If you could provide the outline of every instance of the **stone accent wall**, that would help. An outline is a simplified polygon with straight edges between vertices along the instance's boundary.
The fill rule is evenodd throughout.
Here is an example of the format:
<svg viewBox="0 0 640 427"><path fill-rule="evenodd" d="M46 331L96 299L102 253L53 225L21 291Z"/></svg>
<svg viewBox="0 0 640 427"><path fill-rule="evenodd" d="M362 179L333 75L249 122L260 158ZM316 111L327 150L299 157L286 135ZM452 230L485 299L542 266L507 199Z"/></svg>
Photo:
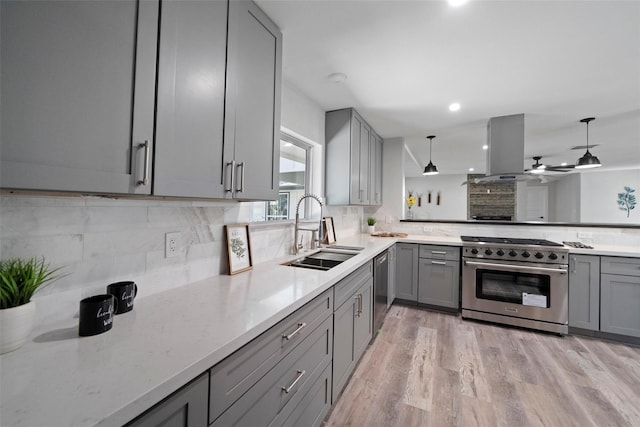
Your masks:
<svg viewBox="0 0 640 427"><path fill-rule="evenodd" d="M468 200L467 207L467 219L474 219L475 216L510 216L512 220L516 219L517 206L516 201L516 182L497 182L477 184L473 183L473 179L483 177L485 175L468 174L467 196Z"/></svg>

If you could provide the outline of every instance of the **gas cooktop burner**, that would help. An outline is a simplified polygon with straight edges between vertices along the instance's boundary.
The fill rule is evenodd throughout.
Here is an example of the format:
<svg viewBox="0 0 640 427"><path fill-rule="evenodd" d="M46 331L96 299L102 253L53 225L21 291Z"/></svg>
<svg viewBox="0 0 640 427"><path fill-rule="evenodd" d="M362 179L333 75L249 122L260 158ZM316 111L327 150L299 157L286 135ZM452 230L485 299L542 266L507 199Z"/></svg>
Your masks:
<svg viewBox="0 0 640 427"><path fill-rule="evenodd" d="M477 243L492 243L508 245L522 245L545 246L551 246L562 247L563 244L543 239L510 238L496 237L485 237L465 236L461 236L461 240L464 242Z"/></svg>

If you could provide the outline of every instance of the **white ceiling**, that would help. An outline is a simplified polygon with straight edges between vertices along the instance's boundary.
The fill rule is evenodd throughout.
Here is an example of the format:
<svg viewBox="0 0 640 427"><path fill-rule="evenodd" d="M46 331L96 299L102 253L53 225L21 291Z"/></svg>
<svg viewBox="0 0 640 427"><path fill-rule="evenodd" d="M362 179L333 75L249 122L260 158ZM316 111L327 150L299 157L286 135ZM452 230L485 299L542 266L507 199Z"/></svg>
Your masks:
<svg viewBox="0 0 640 427"><path fill-rule="evenodd" d="M597 117L589 126L589 144L599 144L590 152L599 157L605 168L640 168L640 1L472 1L458 8L450 7L446 1L319 0L256 0L260 6L284 32L283 71L285 80L327 110L355 107L383 138L403 137L421 166L407 164L406 176L419 176L429 157L425 135L436 135L433 145L433 161L442 173L467 173L472 166L476 173L484 173L486 124L490 117L524 113L526 118L525 166L530 167L532 156L541 155L546 164L574 163L585 151L571 151L570 147L586 144L586 128L579 120L586 117ZM343 84L331 83L327 77L337 71L349 76ZM455 101L463 106L457 113L448 112L448 105Z"/></svg>

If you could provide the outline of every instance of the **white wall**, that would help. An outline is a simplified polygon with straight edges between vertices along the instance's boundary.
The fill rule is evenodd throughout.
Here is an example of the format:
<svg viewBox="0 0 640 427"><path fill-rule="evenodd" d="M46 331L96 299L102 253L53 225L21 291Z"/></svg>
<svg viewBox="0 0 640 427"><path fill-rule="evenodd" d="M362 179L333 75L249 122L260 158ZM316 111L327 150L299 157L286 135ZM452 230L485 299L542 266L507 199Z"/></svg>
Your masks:
<svg viewBox="0 0 640 427"><path fill-rule="evenodd" d="M594 223L640 224L640 205L630 212L629 218L626 210L618 209L618 193L624 192L625 185L635 190L636 199L640 204L640 169L630 170L600 171L595 170L580 174L581 182L580 213L581 212L581 222Z"/></svg>
<svg viewBox="0 0 640 427"><path fill-rule="evenodd" d="M580 174L567 174L567 176L555 181L553 185L555 197L553 202L548 206L555 205L554 213L555 221L560 222L581 222L580 211Z"/></svg>
<svg viewBox="0 0 640 427"><path fill-rule="evenodd" d="M439 219L446 218L452 220L467 220L467 191L460 185L467 180L467 175L452 175L440 174L433 176L425 176L417 178L407 178L405 181L405 193L408 197L408 191L413 191L413 195L417 198L421 195L422 201L421 206L416 205L411 209L414 213L414 219ZM428 197L429 191L431 194L431 203L428 203ZM437 204L437 197L440 193L440 205Z"/></svg>

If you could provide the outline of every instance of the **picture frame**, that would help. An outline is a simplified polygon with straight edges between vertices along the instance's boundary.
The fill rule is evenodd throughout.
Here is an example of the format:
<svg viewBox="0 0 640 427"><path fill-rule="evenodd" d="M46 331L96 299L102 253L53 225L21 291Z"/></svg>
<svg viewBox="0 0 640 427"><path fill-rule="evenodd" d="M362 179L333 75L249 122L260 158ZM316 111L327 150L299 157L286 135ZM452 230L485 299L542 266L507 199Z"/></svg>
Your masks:
<svg viewBox="0 0 640 427"><path fill-rule="evenodd" d="M245 223L241 224L229 224L225 225L226 243L228 256L229 274L232 275L252 269L253 265L250 234L249 229L249 224Z"/></svg>
<svg viewBox="0 0 640 427"><path fill-rule="evenodd" d="M327 216L323 218L322 222L324 238L323 242L326 244L332 244L336 243L336 237L334 224L333 217Z"/></svg>

